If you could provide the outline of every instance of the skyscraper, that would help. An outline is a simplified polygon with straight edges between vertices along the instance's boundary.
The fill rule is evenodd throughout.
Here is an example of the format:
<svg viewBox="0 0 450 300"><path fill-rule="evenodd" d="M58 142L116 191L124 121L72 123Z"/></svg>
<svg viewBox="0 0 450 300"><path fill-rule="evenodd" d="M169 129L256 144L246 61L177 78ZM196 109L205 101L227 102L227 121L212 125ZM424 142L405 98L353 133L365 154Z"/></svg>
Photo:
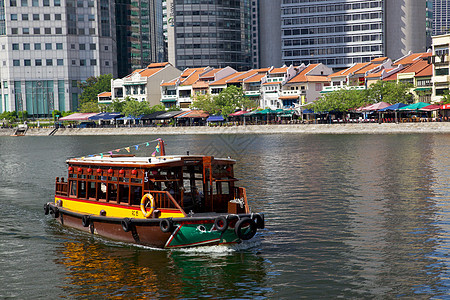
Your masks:
<svg viewBox="0 0 450 300"><path fill-rule="evenodd" d="M433 19L433 35L437 35L448 34L450 31L450 0L429 0L430 2L432 1Z"/></svg>
<svg viewBox="0 0 450 300"><path fill-rule="evenodd" d="M162 0L115 0L115 13L117 37L118 73L120 78L129 74L134 70L145 67L153 62L162 62L166 60L163 29L163 7Z"/></svg>
<svg viewBox="0 0 450 300"><path fill-rule="evenodd" d="M281 6L281 37L282 59L283 63L298 65L302 63L322 63L333 68L342 68L347 67L354 63L367 62L375 57L388 56L394 60L410 52L421 52L425 50L426 44L425 38L426 0L369 0L365 1L353 0L317 0L313 1L283 0Z"/></svg>
<svg viewBox="0 0 450 300"><path fill-rule="evenodd" d="M80 90L77 86L77 82L85 80L91 76L97 76L110 73L116 76L117 61L115 49L115 36L113 15L114 9L114 3L107 0L68 0L64 2L60 0L0 0L0 81L1 85L0 112L7 111L25 111L34 116L49 116L53 110L60 110L64 111L77 109Z"/></svg>
<svg viewBox="0 0 450 300"><path fill-rule="evenodd" d="M251 57L251 15L250 0L239 1L233 0L214 1L210 0L167 0L167 13L168 57L169 61L179 69L200 67L204 66L219 67L229 66L238 70L245 70L251 68L252 64Z"/></svg>

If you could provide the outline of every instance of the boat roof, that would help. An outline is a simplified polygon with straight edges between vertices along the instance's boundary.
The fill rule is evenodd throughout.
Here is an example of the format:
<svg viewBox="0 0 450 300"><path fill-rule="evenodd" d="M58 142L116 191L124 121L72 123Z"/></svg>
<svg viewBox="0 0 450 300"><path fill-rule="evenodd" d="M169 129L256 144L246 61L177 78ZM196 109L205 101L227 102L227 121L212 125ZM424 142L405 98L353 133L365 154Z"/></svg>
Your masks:
<svg viewBox="0 0 450 300"><path fill-rule="evenodd" d="M68 159L65 163L72 164L87 165L96 166L94 165L103 166L107 165L116 166L141 167L164 166L164 165L171 166L182 165L186 161L196 161L201 160L205 157L211 157L211 160L214 161L225 164L235 164L236 161L230 158L215 158L211 156L201 155L177 155L155 156L137 157L133 155L103 155L103 157L99 155L77 158Z"/></svg>

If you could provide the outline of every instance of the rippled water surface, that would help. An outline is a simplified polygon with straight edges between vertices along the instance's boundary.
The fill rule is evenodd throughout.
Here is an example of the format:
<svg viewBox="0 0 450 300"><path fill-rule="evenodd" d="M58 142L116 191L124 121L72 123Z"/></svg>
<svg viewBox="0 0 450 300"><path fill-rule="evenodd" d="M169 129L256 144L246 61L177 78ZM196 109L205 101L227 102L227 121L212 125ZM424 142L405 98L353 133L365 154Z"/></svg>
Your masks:
<svg viewBox="0 0 450 300"><path fill-rule="evenodd" d="M99 298L181 298L185 299L208 298L284 299L353 298L447 298L450 293L449 250L450 216L450 135L306 135L282 135L166 136L167 152L171 154L208 154L234 157L237 161L236 174L246 188L252 210L266 213L266 228L250 241L234 247L207 247L172 251L152 249L115 242L62 227L43 213L43 204L53 198L55 176L66 176L65 159L109 150L153 140L154 136L64 137L0 137L0 298L63 298L76 299Z"/></svg>

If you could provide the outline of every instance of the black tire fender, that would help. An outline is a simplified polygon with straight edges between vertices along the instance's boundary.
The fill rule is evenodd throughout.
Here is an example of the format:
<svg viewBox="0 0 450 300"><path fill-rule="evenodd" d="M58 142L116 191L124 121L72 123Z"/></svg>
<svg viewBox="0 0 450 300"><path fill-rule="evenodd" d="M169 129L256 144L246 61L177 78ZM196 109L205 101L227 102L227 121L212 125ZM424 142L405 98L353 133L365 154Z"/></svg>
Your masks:
<svg viewBox="0 0 450 300"><path fill-rule="evenodd" d="M47 203L45 204L44 205L44 214L47 215L48 215L50 211L49 204Z"/></svg>
<svg viewBox="0 0 450 300"><path fill-rule="evenodd" d="M265 223L264 214L261 214L257 213L259 214L254 214L252 217L252 219L255 223L257 228L260 229L264 229L265 225Z"/></svg>
<svg viewBox="0 0 450 300"><path fill-rule="evenodd" d="M130 219L128 218L124 218L126 219L121 220L121 224L123 229L125 232L129 232L132 228L132 224Z"/></svg>
<svg viewBox="0 0 450 300"><path fill-rule="evenodd" d="M51 210L52 214L53 212L54 218L58 218L59 216L59 209L56 207L52 207Z"/></svg>
<svg viewBox="0 0 450 300"><path fill-rule="evenodd" d="M90 217L87 215L83 215L82 218L82 223L83 227L88 227L90 224Z"/></svg>
<svg viewBox="0 0 450 300"><path fill-rule="evenodd" d="M240 239L244 240L248 240L252 238L256 233L257 229L255 223L251 218L245 217L237 221L237 222L235 226L235 233ZM248 225L248 229L244 229L247 231L242 233L242 229Z"/></svg>
<svg viewBox="0 0 450 300"><path fill-rule="evenodd" d="M214 222L214 225L217 230L223 232L227 230L229 225L228 220L225 216L220 216L216 218Z"/></svg>
<svg viewBox="0 0 450 300"><path fill-rule="evenodd" d="M172 219L167 219L161 219L160 223L160 227L161 231L165 233L169 232L173 232L173 228L174 228Z"/></svg>

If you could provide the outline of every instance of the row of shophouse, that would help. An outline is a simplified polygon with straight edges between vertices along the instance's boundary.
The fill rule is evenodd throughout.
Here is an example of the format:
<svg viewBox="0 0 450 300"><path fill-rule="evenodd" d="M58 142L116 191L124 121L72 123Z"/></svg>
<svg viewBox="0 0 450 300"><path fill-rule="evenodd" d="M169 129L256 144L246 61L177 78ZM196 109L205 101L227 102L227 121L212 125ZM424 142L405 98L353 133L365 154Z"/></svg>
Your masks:
<svg viewBox="0 0 450 300"><path fill-rule="evenodd" d="M190 68L180 71L169 63L159 63L151 64L145 69L136 70L124 78L112 80L111 91L99 94L99 103L109 103L115 99L133 98L139 101L148 101L152 106L161 103L168 108L176 105L182 109L188 109L197 94L204 94L208 93L213 96L230 86L242 87L246 97L256 100L261 108L284 109L304 105L314 101L326 93L341 89L366 89L379 80L388 81L406 82L412 85L410 92L413 96L414 102L438 103L449 88L450 79L449 74L450 61L449 56L450 35L433 37L433 49L423 53L409 53L403 57L394 61L387 57L378 57L367 63L357 63L346 69L336 72L323 64L315 64L295 66L272 67L238 72L231 67L219 68L204 67L200 68Z"/></svg>

